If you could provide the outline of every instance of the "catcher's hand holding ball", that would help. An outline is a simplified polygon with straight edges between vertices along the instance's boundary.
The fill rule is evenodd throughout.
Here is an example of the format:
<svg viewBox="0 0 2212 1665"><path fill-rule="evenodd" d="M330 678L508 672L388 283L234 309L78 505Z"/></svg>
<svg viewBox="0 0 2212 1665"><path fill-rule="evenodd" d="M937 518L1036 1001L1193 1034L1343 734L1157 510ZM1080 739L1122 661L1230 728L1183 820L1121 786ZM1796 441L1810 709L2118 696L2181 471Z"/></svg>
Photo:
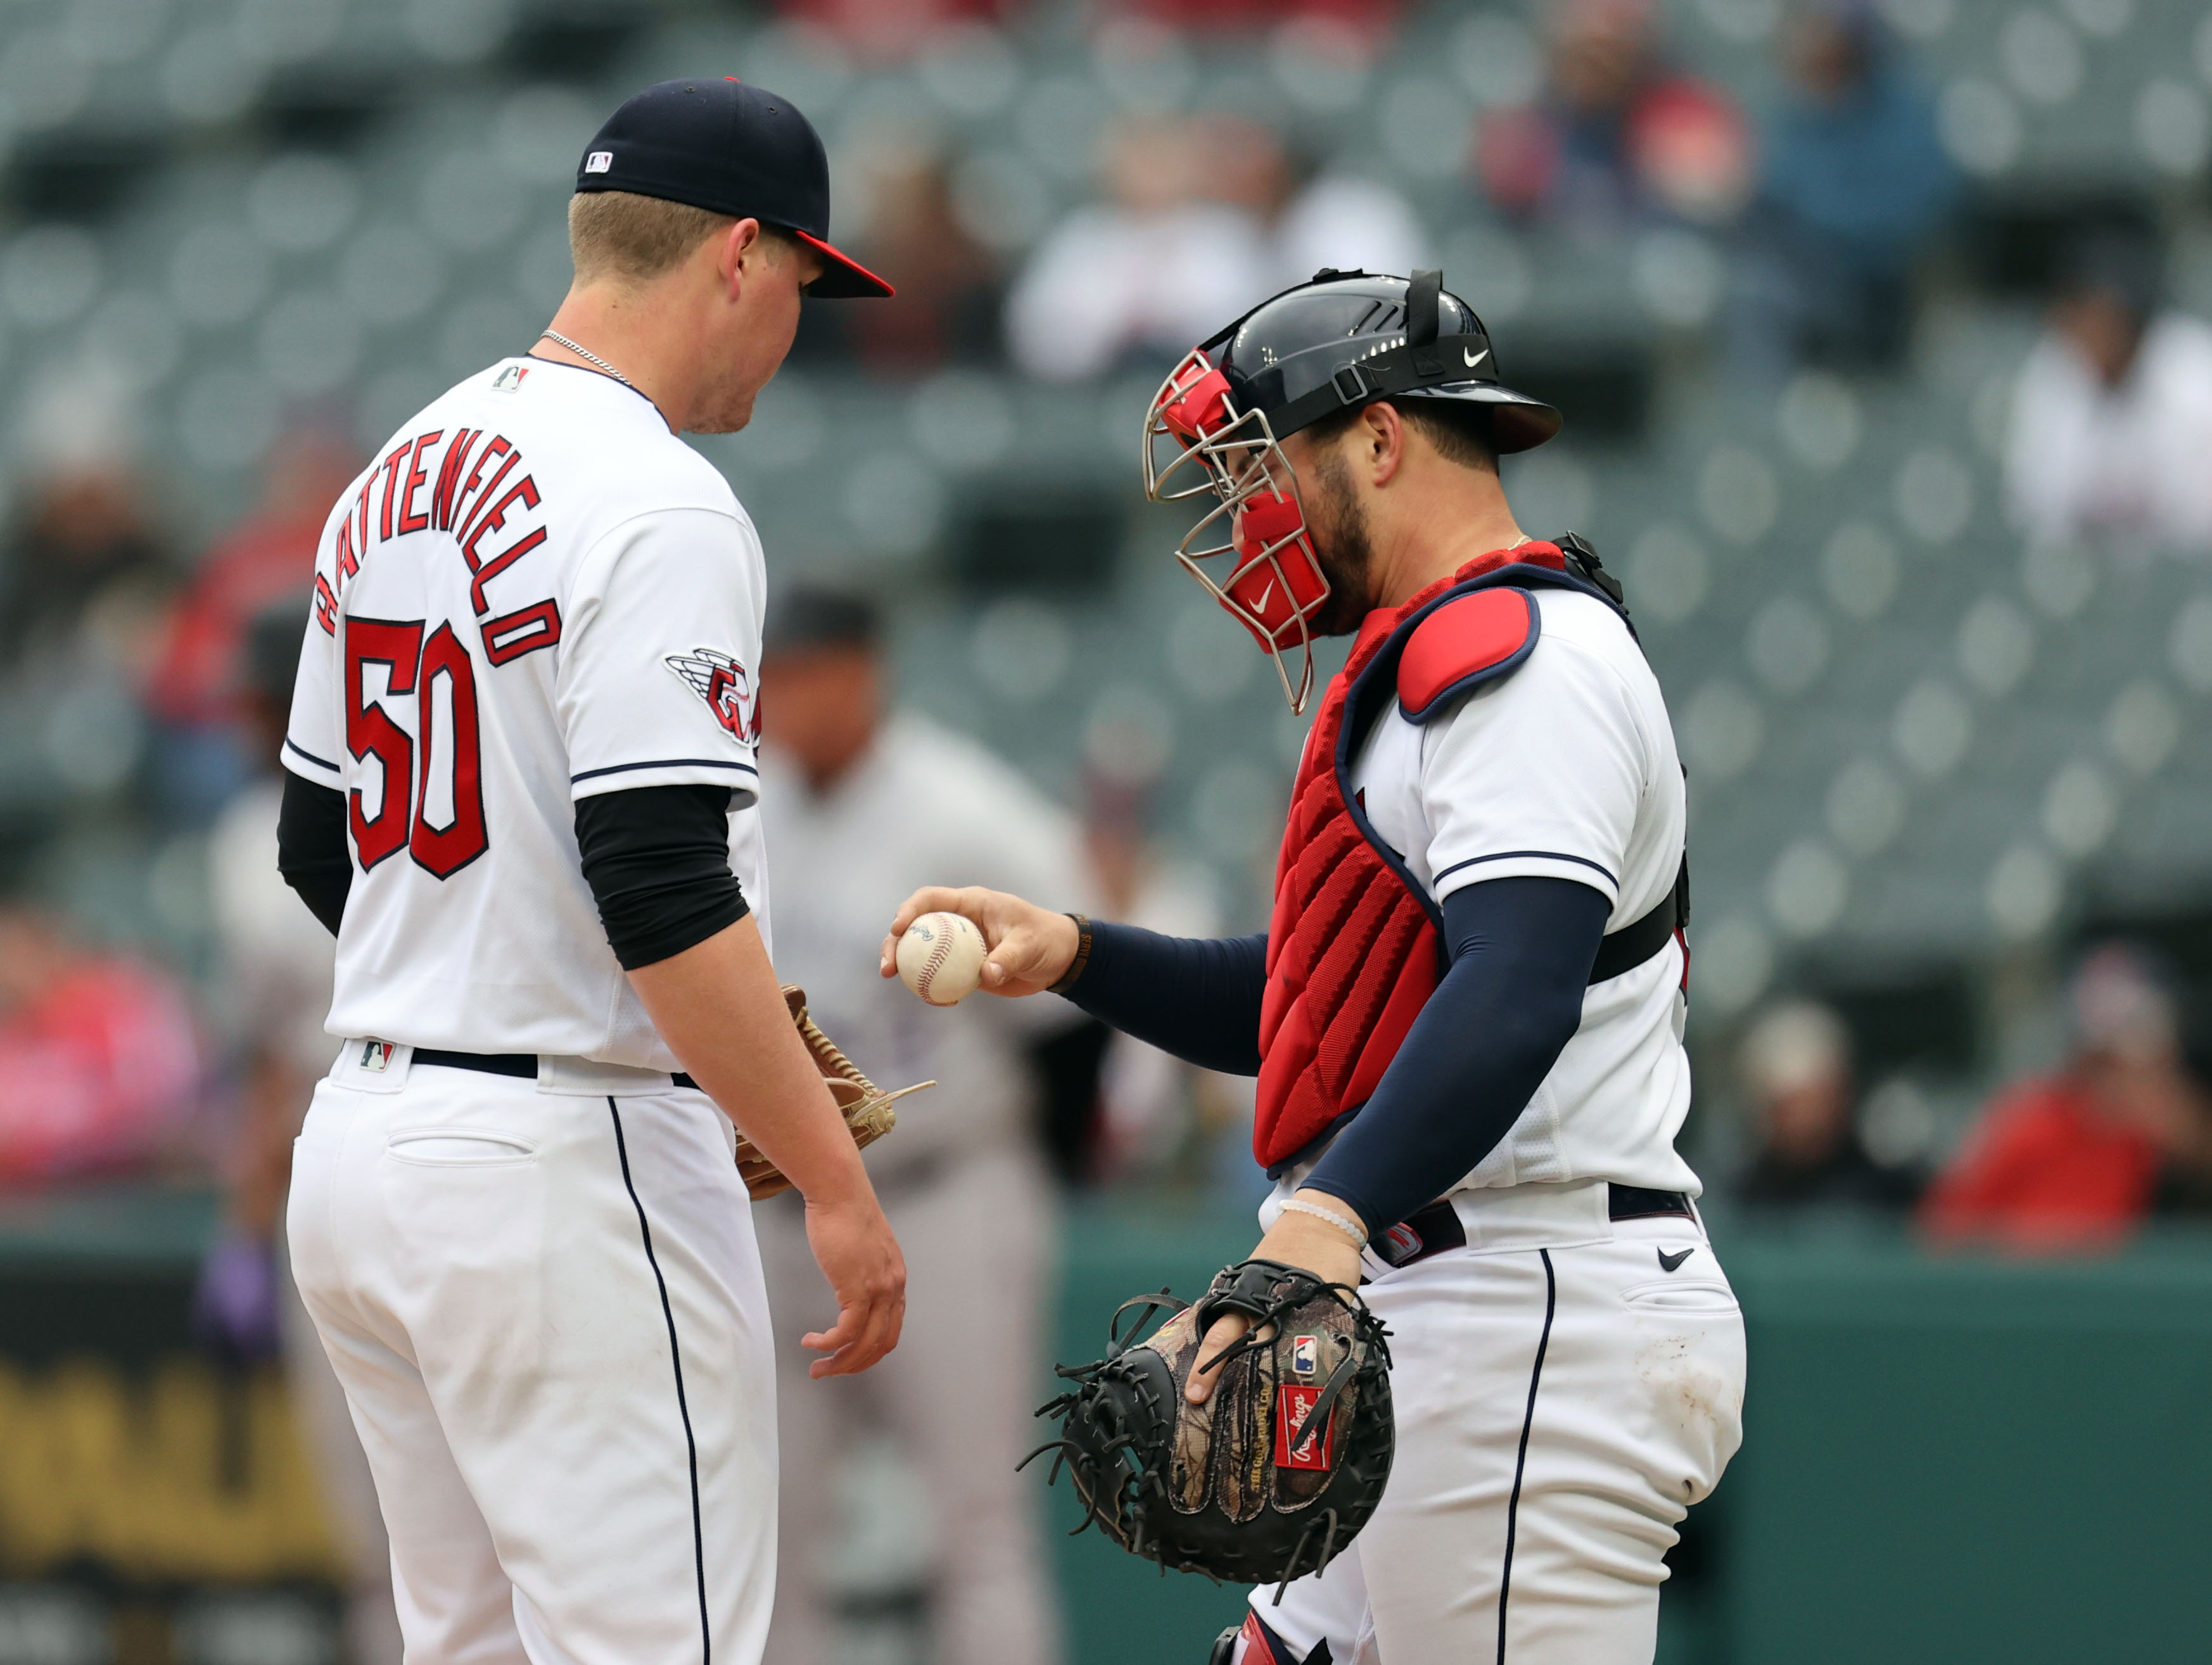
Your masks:
<svg viewBox="0 0 2212 1665"><path fill-rule="evenodd" d="M1043 908L1010 894L977 888L925 887L911 895L899 908L882 947L879 970L885 979L901 974L908 933L925 915L951 914L965 921L979 932L984 951L978 987L989 993L1013 998L1044 991L1066 976L1079 948L1079 932L1073 916Z"/></svg>
<svg viewBox="0 0 2212 1665"><path fill-rule="evenodd" d="M958 913L931 912L916 918L896 940L896 961L899 975L912 993L929 1005L953 1006L979 986L987 951L982 934L975 925Z"/></svg>

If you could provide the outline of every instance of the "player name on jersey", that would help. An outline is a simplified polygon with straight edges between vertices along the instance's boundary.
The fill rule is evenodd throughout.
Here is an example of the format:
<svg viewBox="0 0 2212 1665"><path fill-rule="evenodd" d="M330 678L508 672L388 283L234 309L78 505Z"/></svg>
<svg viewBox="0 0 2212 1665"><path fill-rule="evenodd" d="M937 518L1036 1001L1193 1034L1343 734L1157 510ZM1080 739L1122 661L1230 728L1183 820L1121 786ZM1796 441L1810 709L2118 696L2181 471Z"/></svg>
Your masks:
<svg viewBox="0 0 2212 1665"><path fill-rule="evenodd" d="M521 453L507 437L463 427L448 434L441 428L420 434L398 445L361 483L351 510L337 525L330 573L317 573L314 616L325 634L336 634L339 597L371 550L372 509L377 544L431 529L453 535L471 575L469 591L487 659L496 666L561 640L561 619L557 604L550 596L488 620L487 586L545 542L549 531L541 524L524 532L521 522L541 507L541 494L526 469L507 485L522 465ZM495 550L486 547L488 538L511 532L509 541Z"/></svg>

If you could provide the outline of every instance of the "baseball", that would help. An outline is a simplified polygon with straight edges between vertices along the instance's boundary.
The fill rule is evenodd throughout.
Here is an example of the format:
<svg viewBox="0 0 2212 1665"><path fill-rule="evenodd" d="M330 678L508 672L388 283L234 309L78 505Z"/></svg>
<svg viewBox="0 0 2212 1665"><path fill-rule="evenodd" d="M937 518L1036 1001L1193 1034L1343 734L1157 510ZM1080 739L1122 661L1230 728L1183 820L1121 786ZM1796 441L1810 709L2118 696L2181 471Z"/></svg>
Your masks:
<svg viewBox="0 0 2212 1665"><path fill-rule="evenodd" d="M979 928L963 915L944 912L924 914L911 923L898 940L896 956L898 973L908 987L922 1000L934 1006L951 1006L976 989L988 950Z"/></svg>

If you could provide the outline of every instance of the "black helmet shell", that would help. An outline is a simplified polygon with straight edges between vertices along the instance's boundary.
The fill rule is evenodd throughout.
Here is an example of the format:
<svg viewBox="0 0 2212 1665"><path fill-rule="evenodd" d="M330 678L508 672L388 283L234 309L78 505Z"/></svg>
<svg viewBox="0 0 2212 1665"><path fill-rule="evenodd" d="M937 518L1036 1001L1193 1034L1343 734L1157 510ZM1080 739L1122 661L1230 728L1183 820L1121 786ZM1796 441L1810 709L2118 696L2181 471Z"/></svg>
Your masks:
<svg viewBox="0 0 2212 1665"><path fill-rule="evenodd" d="M1528 450L1556 435L1564 421L1556 408L1503 385L1484 325L1470 307L1432 280L1434 362L1412 386L1376 386L1356 368L1391 353L1385 368L1407 355L1393 352L1408 344L1409 325L1421 307L1420 278L1328 271L1263 303L1206 344L1241 406L1265 411L1278 440L1337 410L1382 398L1446 398L1491 405L1496 449L1502 453Z"/></svg>

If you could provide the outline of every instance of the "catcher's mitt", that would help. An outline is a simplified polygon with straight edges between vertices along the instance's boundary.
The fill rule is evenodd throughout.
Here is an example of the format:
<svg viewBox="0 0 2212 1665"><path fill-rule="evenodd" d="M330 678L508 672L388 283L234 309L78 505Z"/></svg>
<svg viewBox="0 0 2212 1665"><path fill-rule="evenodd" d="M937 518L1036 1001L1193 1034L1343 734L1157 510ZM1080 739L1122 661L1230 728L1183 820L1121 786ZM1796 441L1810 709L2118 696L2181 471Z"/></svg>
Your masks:
<svg viewBox="0 0 2212 1665"><path fill-rule="evenodd" d="M1105 1359L1057 1372L1078 1385L1037 1413L1062 1418L1062 1437L1025 1458L1056 1449L1052 1480L1065 1460L1089 1517L1121 1547L1169 1566L1242 1583L1284 1583L1323 1567L1370 1518L1389 1474L1395 1445L1386 1331L1352 1290L1276 1261L1252 1260L1223 1270L1194 1307L1165 1294L1136 1297L1115 1311ZM1254 1328L1228 1351L1207 1403L1194 1407L1182 1396L1206 1332L1215 1318L1230 1310L1249 1316ZM1176 1314L1143 1342L1134 1339L1154 1310ZM1126 1340L1118 1332L1130 1308L1146 1308Z"/></svg>
<svg viewBox="0 0 2212 1665"><path fill-rule="evenodd" d="M893 1101L936 1083L927 1082L887 1093L862 1073L809 1017L804 989L785 985L781 990L793 1022L809 1049L858 1146L864 1148L891 1130L897 1120ZM754 1202L778 1195L792 1188L792 1182L741 1133L738 1136L736 1157L740 1174Z"/></svg>

